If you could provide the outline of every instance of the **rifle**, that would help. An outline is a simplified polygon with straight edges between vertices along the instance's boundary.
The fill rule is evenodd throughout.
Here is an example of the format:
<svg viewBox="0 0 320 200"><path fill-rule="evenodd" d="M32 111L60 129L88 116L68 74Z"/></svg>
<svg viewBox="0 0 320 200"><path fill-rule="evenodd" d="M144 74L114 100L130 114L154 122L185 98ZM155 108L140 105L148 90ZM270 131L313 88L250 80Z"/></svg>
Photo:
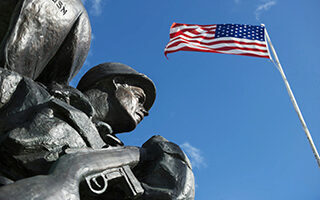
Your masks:
<svg viewBox="0 0 320 200"><path fill-rule="evenodd" d="M108 181L118 178L123 177L127 184L130 190L126 190L128 196L135 198L143 194L144 190L141 185L132 172L129 166L125 164L125 166L117 168L108 169L100 173L98 173L85 177L85 179L91 191L97 194L101 194L105 192L108 186ZM103 184L101 185L98 181L99 178L103 178L102 179ZM93 182L94 186L91 186ZM95 188L99 188L100 189L95 189Z"/></svg>
<svg viewBox="0 0 320 200"><path fill-rule="evenodd" d="M31 199L40 200L63 200L67 199L72 200L80 200L79 189L80 180L86 180L90 183L89 187L100 193L105 191L109 180L115 179L121 177L125 179L131 189L131 192L135 197L143 193L143 189L138 181L132 173L129 166L133 167L140 161L140 148L136 147L125 146L123 147L97 150L89 149L67 149L66 154L59 158L59 160L53 165L49 174L47 175L40 175L22 179L13 183L0 188L0 200L27 200ZM101 176L104 184L99 188L98 180ZM91 181L97 185L92 186Z"/></svg>
<svg viewBox="0 0 320 200"><path fill-rule="evenodd" d="M130 197L136 198L144 193L144 190L139 182L131 170L130 166L128 165L124 165L124 166L107 169L101 172L91 174L85 177L85 179L89 188L92 192L96 194L100 194L104 193L107 189L108 185L108 182L115 179L123 178L126 183L127 183L128 189L123 188L127 195ZM89 150L85 148L83 149L67 149L65 153L70 154L78 152L86 152ZM116 147L112 147L108 149L111 150L115 150L118 148Z"/></svg>

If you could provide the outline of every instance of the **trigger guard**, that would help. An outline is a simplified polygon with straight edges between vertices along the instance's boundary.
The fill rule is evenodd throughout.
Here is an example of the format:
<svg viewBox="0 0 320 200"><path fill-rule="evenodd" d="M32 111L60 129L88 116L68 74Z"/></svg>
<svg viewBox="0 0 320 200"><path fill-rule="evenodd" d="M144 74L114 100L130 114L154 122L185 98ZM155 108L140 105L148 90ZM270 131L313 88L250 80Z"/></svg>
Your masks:
<svg viewBox="0 0 320 200"><path fill-rule="evenodd" d="M95 190L92 186L90 180L94 177L90 176L85 178L88 185L91 191L97 194L101 194L105 192L107 188L108 184L108 180L106 178L102 173L101 176L103 178L104 182L104 187L100 190Z"/></svg>

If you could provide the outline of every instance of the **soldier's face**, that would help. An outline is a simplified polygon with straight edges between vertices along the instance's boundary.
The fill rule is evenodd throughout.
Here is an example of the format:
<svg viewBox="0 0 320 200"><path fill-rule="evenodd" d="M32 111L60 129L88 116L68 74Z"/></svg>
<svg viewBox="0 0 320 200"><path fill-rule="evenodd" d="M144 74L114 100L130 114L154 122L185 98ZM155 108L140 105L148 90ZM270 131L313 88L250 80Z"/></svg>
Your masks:
<svg viewBox="0 0 320 200"><path fill-rule="evenodd" d="M134 86L129 84L112 82L114 83L106 83L102 82L97 85L97 89L93 89L85 92L89 98L91 103L95 109L96 113L94 117L97 120L103 121L109 124L112 128L114 133L119 133L132 131L136 128L137 124L141 122L145 116L149 115L147 111L143 106L146 99L146 95L144 91L139 87Z"/></svg>
<svg viewBox="0 0 320 200"><path fill-rule="evenodd" d="M120 103L134 121L136 125L142 121L144 117L148 115L148 113L144 107L145 99L146 101L146 96L144 92L141 88L135 86L131 86L126 84L117 84L117 87L115 95L117 99L118 99Z"/></svg>

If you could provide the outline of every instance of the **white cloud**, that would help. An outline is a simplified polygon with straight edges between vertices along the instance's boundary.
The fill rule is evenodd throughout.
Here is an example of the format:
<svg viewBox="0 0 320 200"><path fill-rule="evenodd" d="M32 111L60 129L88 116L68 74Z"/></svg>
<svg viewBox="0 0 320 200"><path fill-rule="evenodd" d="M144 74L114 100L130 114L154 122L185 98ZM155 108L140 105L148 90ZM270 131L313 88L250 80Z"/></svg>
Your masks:
<svg viewBox="0 0 320 200"><path fill-rule="evenodd" d="M201 151L197 148L193 146L187 142L185 142L185 143L181 145L181 147L185 152L188 156L191 162L193 168L198 168L198 169L202 167L206 167L206 164L202 155L201 156Z"/></svg>
<svg viewBox="0 0 320 200"><path fill-rule="evenodd" d="M258 6L255 11L255 15L257 20L261 20L260 19L261 14L265 11L268 11L272 6L276 5L276 1L274 0L270 1L268 1Z"/></svg>
<svg viewBox="0 0 320 200"><path fill-rule="evenodd" d="M82 0L83 4L87 4L86 5L90 4L90 13L92 13L92 14L97 16L101 14L102 10L101 11L102 5L102 0Z"/></svg>
<svg viewBox="0 0 320 200"><path fill-rule="evenodd" d="M101 13L101 6L102 0L93 0L92 5L92 10L95 15L100 15Z"/></svg>
<svg viewBox="0 0 320 200"><path fill-rule="evenodd" d="M234 0L234 3L239 4L241 1L242 0Z"/></svg>

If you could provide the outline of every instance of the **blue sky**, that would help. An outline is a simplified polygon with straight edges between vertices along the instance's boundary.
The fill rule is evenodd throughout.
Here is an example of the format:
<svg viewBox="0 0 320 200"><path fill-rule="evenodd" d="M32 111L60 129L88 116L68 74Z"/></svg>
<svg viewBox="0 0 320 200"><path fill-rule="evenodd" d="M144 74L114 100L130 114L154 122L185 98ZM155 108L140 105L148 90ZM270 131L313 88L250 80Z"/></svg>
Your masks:
<svg viewBox="0 0 320 200"><path fill-rule="evenodd" d="M138 71L146 74L155 82L157 89L157 99L147 118L133 132L118 135L128 145L141 145L153 135L159 134L183 147L193 164L196 183L196 200L281 200L285 199L296 200L320 200L320 172L300 123L291 103L279 73L269 60L263 58L195 52L179 52L168 55L169 61L164 57L163 50L169 40L169 28L173 22L201 24L232 23L257 25L261 23L265 24L271 38L316 145L320 148L320 59L319 52L320 42L317 38L319 34L320 4L318 0L299 1L279 0L170 0L155 1L93 0L86 0L85 5L89 13L94 36L86 63L71 85L75 86L83 74L92 67L103 62L121 62L133 67Z"/></svg>

